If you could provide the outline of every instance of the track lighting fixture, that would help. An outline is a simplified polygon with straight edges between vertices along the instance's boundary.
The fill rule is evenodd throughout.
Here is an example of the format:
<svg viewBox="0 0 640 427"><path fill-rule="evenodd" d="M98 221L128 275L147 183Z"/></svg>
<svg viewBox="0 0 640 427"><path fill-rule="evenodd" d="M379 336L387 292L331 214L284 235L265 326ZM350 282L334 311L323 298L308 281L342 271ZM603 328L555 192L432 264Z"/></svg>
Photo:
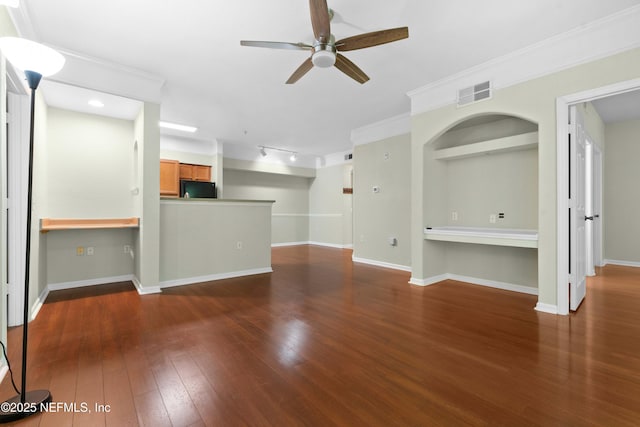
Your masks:
<svg viewBox="0 0 640 427"><path fill-rule="evenodd" d="M292 154L289 156L290 161L295 162L297 159L297 152L290 150L273 147L265 146L258 146L260 154L264 157L268 155L267 154L266 150L271 150L283 152Z"/></svg>

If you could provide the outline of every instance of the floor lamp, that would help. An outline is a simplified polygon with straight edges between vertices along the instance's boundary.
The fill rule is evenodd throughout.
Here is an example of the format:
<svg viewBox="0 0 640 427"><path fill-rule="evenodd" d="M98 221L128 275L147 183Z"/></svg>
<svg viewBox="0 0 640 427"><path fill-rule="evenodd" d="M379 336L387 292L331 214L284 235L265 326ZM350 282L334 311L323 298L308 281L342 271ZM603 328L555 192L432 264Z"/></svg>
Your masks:
<svg viewBox="0 0 640 427"><path fill-rule="evenodd" d="M34 136L34 120L36 91L42 77L54 74L60 70L66 61L62 55L49 47L24 39L12 37L2 37L0 41L0 51L13 66L23 71L31 93L29 159L27 205L25 279L24 287L23 320L22 365L21 390L19 394L0 404L0 423L10 422L27 417L41 411L42 405L51 401L51 393L47 390L26 391L28 333L29 309L29 287L31 224Z"/></svg>

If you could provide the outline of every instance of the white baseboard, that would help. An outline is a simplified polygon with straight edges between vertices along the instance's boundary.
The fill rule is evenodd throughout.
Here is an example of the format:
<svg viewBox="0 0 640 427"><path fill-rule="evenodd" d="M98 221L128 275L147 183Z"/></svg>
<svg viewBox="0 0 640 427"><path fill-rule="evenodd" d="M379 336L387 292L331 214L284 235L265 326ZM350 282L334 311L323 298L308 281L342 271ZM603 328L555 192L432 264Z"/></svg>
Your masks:
<svg viewBox="0 0 640 427"><path fill-rule="evenodd" d="M450 275L446 274L442 274L444 275L434 276L429 278L423 279L419 279L412 277L409 282L411 284L419 286L429 286L434 284L448 279Z"/></svg>
<svg viewBox="0 0 640 427"><path fill-rule="evenodd" d="M37 316L49 293L49 289L50 288L46 287L45 288L38 297L34 303L31 308L29 320L30 322L34 320Z"/></svg>
<svg viewBox="0 0 640 427"><path fill-rule="evenodd" d="M504 290L534 295L538 295L538 289L526 286L490 280L471 277L448 273L446 273L441 275L429 277L430 278L420 279L412 277L408 283L420 286L427 286L446 280L453 280L471 284Z"/></svg>
<svg viewBox="0 0 640 427"><path fill-rule="evenodd" d="M160 286L148 287L144 287L141 283L137 277L133 276L131 280L136 288L137 291L139 295L145 295L156 294L161 293L161 288Z"/></svg>
<svg viewBox="0 0 640 427"><path fill-rule="evenodd" d="M276 243L272 243L271 246L273 248L280 247L299 246L303 245L307 245L310 243L307 241L302 241L298 242L292 242Z"/></svg>
<svg viewBox="0 0 640 427"><path fill-rule="evenodd" d="M605 258L603 267L604 266L609 265L607 264L622 266L636 267L640 267L640 262L629 261L617 260L606 259Z"/></svg>
<svg viewBox="0 0 640 427"><path fill-rule="evenodd" d="M133 281L134 276L131 274L126 275L118 276L100 278L76 281L68 282L54 283L48 284L49 291L54 291L58 290L71 289L82 287L99 285L129 281Z"/></svg>
<svg viewBox="0 0 640 427"><path fill-rule="evenodd" d="M535 307L535 310L540 312L552 314L558 314L558 310L557 305L546 304L544 303L538 302Z"/></svg>
<svg viewBox="0 0 640 427"><path fill-rule="evenodd" d="M346 245L329 243L313 241L301 241L299 242L295 242L273 243L271 245L272 248L279 247L298 246L307 245L311 245L327 247L341 249L352 249L354 245L350 244Z"/></svg>
<svg viewBox="0 0 640 427"><path fill-rule="evenodd" d="M370 265L402 271L411 272L411 267L407 266L380 261L363 258L352 256L352 261L358 263Z"/></svg>
<svg viewBox="0 0 640 427"><path fill-rule="evenodd" d="M160 283L160 288L165 288L181 286L199 283L246 276L269 273L274 272L270 266L265 268L261 268L217 274L202 276L166 281Z"/></svg>
<svg viewBox="0 0 640 427"><path fill-rule="evenodd" d="M483 286L505 290L533 295L538 295L538 289L536 288L520 285L490 280L458 275L454 274L448 274L450 280L454 280L481 286Z"/></svg>

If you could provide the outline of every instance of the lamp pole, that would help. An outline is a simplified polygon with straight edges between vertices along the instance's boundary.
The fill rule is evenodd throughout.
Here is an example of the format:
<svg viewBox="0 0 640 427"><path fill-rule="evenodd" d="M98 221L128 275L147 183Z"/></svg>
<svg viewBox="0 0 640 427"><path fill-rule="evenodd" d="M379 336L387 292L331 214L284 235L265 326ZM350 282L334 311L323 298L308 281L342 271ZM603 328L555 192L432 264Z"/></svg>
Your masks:
<svg viewBox="0 0 640 427"><path fill-rule="evenodd" d="M48 75L53 74L61 68L64 63L64 57L52 49L25 39L8 37L0 39L0 50L16 67L24 70L26 79L31 92L29 154L27 204L25 274L23 310L23 330L21 380L21 389L18 395L11 398L0 404L0 423L5 423L28 417L41 411L52 399L50 390L38 390L26 391L29 311L30 265L32 205L34 136L36 91L45 72L32 71L42 64ZM30 67L33 62L37 67Z"/></svg>

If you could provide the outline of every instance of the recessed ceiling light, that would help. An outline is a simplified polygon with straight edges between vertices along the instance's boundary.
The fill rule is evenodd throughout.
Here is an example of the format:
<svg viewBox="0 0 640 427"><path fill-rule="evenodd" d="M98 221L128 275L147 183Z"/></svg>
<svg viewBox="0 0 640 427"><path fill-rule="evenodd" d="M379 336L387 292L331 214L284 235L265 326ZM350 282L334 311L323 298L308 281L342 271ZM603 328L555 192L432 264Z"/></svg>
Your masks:
<svg viewBox="0 0 640 427"><path fill-rule="evenodd" d="M196 127L178 124L168 122L160 121L159 124L160 127L164 128L178 130L193 133L197 131Z"/></svg>
<svg viewBox="0 0 640 427"><path fill-rule="evenodd" d="M100 108L104 107L104 103L99 100L95 99L88 101L88 103L89 105L93 107Z"/></svg>

